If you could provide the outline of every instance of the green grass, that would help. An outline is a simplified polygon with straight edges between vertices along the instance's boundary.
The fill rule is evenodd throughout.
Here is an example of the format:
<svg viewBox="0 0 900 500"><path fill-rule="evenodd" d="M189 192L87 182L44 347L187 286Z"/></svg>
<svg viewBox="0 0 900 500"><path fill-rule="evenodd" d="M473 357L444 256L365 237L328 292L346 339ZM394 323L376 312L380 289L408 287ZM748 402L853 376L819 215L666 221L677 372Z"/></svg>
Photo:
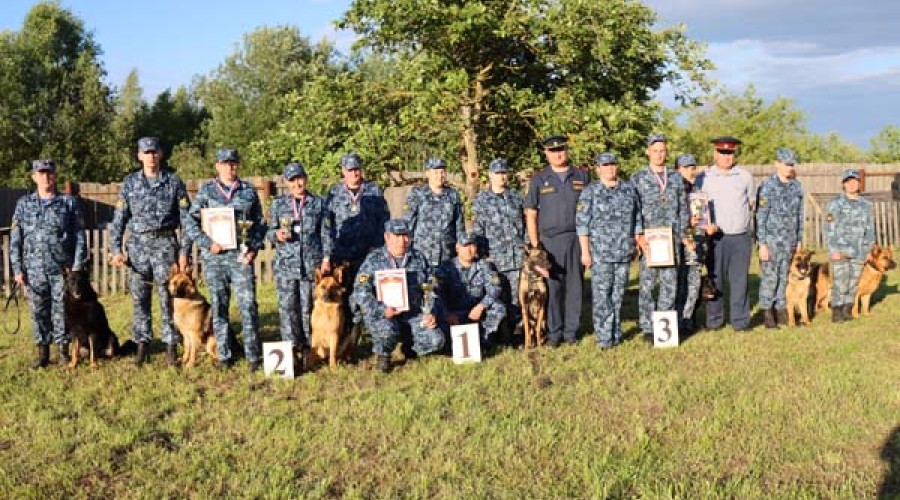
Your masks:
<svg viewBox="0 0 900 500"><path fill-rule="evenodd" d="M248 374L244 362L228 373L217 372L207 358L191 373L165 368L158 344L150 365L135 369L128 359L104 360L94 373L84 365L71 372L54 367L35 373L25 368L35 354L27 324L19 335L0 338L0 495L5 498L320 498L324 497L593 498L863 498L900 496L900 393L897 382L900 353L898 276L895 270L881 289L871 317L837 326L823 315L810 328L734 334L730 329L699 333L674 350L654 350L635 339L612 351L600 352L589 335L576 346L538 352L530 361L522 351L506 349L479 365L456 366L445 357L428 358L401 365L388 377L376 372L370 359L286 381ZM123 296L104 299L120 339L129 337L130 300ZM259 289L264 339L277 337L277 317L272 287ZM626 299L626 332L634 334L634 283Z"/></svg>

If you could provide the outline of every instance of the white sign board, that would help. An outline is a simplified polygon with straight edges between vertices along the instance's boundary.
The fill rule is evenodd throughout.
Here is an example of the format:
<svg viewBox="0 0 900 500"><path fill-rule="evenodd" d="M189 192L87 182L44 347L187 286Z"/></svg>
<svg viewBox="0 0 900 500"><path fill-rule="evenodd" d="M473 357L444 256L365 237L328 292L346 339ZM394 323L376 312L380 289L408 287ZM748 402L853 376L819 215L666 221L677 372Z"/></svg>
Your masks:
<svg viewBox="0 0 900 500"><path fill-rule="evenodd" d="M453 362L457 364L481 362L481 355L478 323L470 323L461 325L454 325L450 327L452 347Z"/></svg>
<svg viewBox="0 0 900 500"><path fill-rule="evenodd" d="M280 342L267 342L263 343L263 367L265 375L291 379L294 379L294 364L293 347L290 341L284 341Z"/></svg>
<svg viewBox="0 0 900 500"><path fill-rule="evenodd" d="M661 348L675 347L679 346L678 315L676 311L656 311L652 313L652 319L654 347Z"/></svg>

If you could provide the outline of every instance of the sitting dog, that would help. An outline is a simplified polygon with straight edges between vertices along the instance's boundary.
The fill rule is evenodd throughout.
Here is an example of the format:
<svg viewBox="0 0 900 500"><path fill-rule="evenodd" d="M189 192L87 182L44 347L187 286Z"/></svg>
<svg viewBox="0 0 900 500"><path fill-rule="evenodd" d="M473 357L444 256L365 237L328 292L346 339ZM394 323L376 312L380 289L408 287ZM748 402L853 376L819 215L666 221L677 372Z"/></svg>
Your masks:
<svg viewBox="0 0 900 500"><path fill-rule="evenodd" d="M817 315L820 311L829 307L831 300L831 292L833 281L830 271L830 264L826 262L813 264L812 269L812 282L815 292L814 310Z"/></svg>
<svg viewBox="0 0 900 500"><path fill-rule="evenodd" d="M330 368L334 368L338 358L344 359L351 347L350 337L342 339L345 321L344 298L347 291L342 279L348 265L343 264L336 267L329 273L324 273L317 269L315 274L314 297L311 315L311 330L310 349L306 362L307 369L320 360L328 359Z"/></svg>
<svg viewBox="0 0 900 500"><path fill-rule="evenodd" d="M549 275L551 265L548 254L541 244L534 246L525 243L524 248L525 257L520 275L518 292L522 315L522 323L525 335L525 348L529 349L533 346L539 346L543 344L545 325L546 306L548 295L548 287L545 280Z"/></svg>
<svg viewBox="0 0 900 500"><path fill-rule="evenodd" d="M808 301L811 284L810 276L812 271L811 258L814 252L803 249L799 249L793 254L788 272L788 278L786 288L787 321L789 326L797 326L795 314L798 309L801 327L809 324L809 308Z"/></svg>
<svg viewBox="0 0 900 500"><path fill-rule="evenodd" d="M876 291L884 275L887 271L895 268L896 264L890 247L879 247L876 243L868 256L860 277L852 309L852 318L858 318L860 310L860 303L862 314L867 316L870 314L869 307L872 294Z"/></svg>
<svg viewBox="0 0 900 500"><path fill-rule="evenodd" d="M119 341L114 332L110 329L104 307L98 300L98 296L91 284L88 270L68 271L65 275L64 308L66 325L72 337L71 356L69 368L74 368L79 363L83 348L87 348L91 369L97 369L97 356L114 357L119 349Z"/></svg>
<svg viewBox="0 0 900 500"><path fill-rule="evenodd" d="M183 337L184 351L181 361L185 368L189 368L195 365L201 346L205 344L206 351L213 359L217 359L217 342L213 332L211 307L207 300L198 292L195 281L188 273L179 271L177 266L173 266L167 285L173 304L173 318L175 327Z"/></svg>

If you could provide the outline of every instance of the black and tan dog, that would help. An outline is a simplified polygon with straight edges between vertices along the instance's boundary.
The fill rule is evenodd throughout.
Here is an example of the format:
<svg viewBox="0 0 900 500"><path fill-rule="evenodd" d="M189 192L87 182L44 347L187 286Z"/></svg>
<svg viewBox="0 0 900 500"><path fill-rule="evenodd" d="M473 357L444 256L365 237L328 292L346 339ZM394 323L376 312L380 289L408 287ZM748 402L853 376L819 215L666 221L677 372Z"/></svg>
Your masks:
<svg viewBox="0 0 900 500"><path fill-rule="evenodd" d="M831 298L831 292L833 281L830 268L830 263L825 262L823 263L816 263L812 265L812 282L811 286L815 293L814 298L813 309L817 315L820 311L825 310L830 306Z"/></svg>
<svg viewBox="0 0 900 500"><path fill-rule="evenodd" d="M896 268L896 263L893 259L893 254L890 247L881 247L875 244L868 256L860 277L851 313L853 318L857 318L860 312L867 317L870 313L870 302L872 294L877 290L884 275L887 271Z"/></svg>
<svg viewBox="0 0 900 500"><path fill-rule="evenodd" d="M88 270L78 270L65 273L65 285L64 306L66 325L72 338L71 353L71 360L68 367L73 368L79 363L83 348L87 348L91 369L97 369L97 357L114 357L119 350L119 342L117 337L110 327L105 310L91 284Z"/></svg>
<svg viewBox="0 0 900 500"><path fill-rule="evenodd" d="M525 257L520 275L518 292L522 315L522 323L525 335L525 348L529 349L533 346L539 346L543 344L545 329L546 306L548 295L548 287L545 280L549 275L551 265L548 254L541 244L534 246L527 244L523 246Z"/></svg>
<svg viewBox="0 0 900 500"><path fill-rule="evenodd" d="M190 274L178 270L178 266L173 266L167 285L173 304L173 315L174 325L181 335L184 343L184 352L180 361L186 369L196 365L201 346L205 345L206 351L213 360L217 359L217 344L212 325L212 314L211 307L207 300L198 292L196 284Z"/></svg>
<svg viewBox="0 0 900 500"><path fill-rule="evenodd" d="M798 249L793 254L788 271L788 278L786 288L787 324L792 327L797 325L797 314L799 310L799 323L803 326L810 324L808 300L812 282L811 275L813 268L811 259L814 252L806 249ZM781 317L778 322L783 322Z"/></svg>
<svg viewBox="0 0 900 500"><path fill-rule="evenodd" d="M352 346L350 337L344 338L345 313L344 308L344 297L347 292L343 279L347 266L341 265L334 268L329 274L316 269L311 318L311 330L310 349L306 362L306 367L310 368L318 361L328 359L330 369L335 367L338 359L344 359L347 355Z"/></svg>

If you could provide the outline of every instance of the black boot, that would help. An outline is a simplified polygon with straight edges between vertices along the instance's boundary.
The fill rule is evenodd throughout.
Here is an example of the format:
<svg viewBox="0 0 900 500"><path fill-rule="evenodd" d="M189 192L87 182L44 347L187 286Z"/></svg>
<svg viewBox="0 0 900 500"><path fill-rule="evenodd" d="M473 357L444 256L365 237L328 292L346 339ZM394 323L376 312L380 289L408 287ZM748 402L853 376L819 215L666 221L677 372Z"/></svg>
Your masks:
<svg viewBox="0 0 900 500"><path fill-rule="evenodd" d="M377 365L377 369L383 373L388 374L391 370L391 359L390 355L378 355Z"/></svg>
<svg viewBox="0 0 900 500"><path fill-rule="evenodd" d="M148 343L144 342L139 342L137 345L137 352L134 359L134 363L136 366L140 366L146 362L149 356L149 347Z"/></svg>
<svg viewBox="0 0 900 500"><path fill-rule="evenodd" d="M764 316L764 327L771 329L777 328L777 324L776 315L774 308L769 308L765 309Z"/></svg>
<svg viewBox="0 0 900 500"><path fill-rule="evenodd" d="M178 367L177 352L177 343L172 343L170 344L166 344L166 361L169 367Z"/></svg>
<svg viewBox="0 0 900 500"><path fill-rule="evenodd" d="M845 321L843 314L843 306L832 306L832 323L841 323Z"/></svg>
<svg viewBox="0 0 900 500"><path fill-rule="evenodd" d="M851 304L844 304L842 307L842 314L844 318L844 321L850 321L853 319L852 312L853 305Z"/></svg>
<svg viewBox="0 0 900 500"><path fill-rule="evenodd" d="M48 345L39 344L37 347L38 356L36 360L30 364L30 369L35 370L48 366L49 362L50 354L50 346Z"/></svg>
<svg viewBox="0 0 900 500"><path fill-rule="evenodd" d="M67 366L71 363L70 352L70 344L67 342L58 345L59 349L59 364L63 366Z"/></svg>
<svg viewBox="0 0 900 500"><path fill-rule="evenodd" d="M776 312L776 319L778 324L781 325L788 325L787 310L785 309L777 309Z"/></svg>

